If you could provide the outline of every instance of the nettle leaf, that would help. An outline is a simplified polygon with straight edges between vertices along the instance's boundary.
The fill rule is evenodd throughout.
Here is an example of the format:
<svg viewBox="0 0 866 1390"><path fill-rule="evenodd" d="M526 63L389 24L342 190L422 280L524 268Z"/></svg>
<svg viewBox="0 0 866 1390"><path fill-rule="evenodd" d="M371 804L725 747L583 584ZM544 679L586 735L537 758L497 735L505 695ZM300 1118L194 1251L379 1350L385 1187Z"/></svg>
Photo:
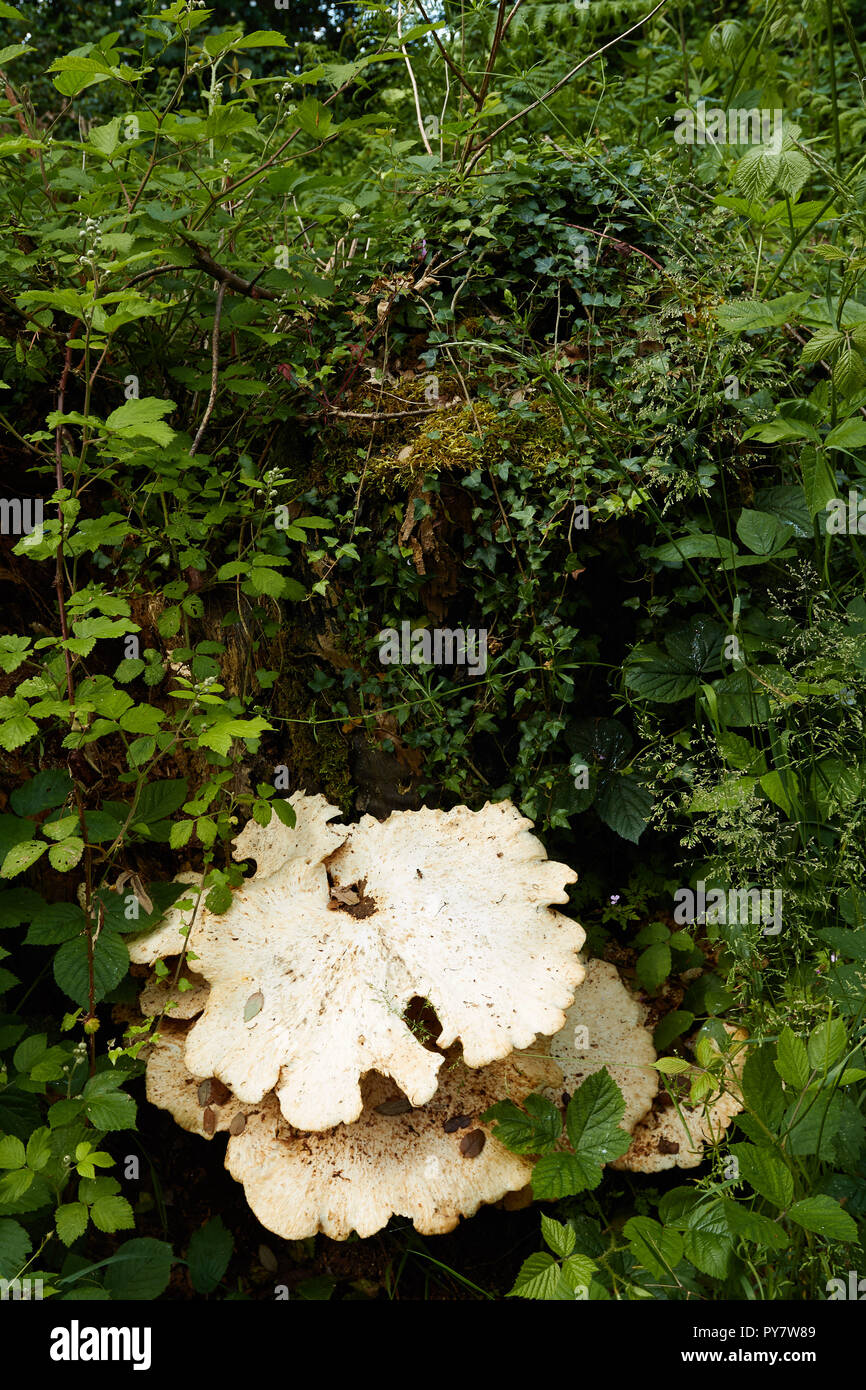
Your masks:
<svg viewBox="0 0 866 1390"><path fill-rule="evenodd" d="M846 1025L843 1020L838 1018L819 1024L810 1035L807 1046L808 1064L820 1075L824 1075L844 1054L848 1045Z"/></svg>
<svg viewBox="0 0 866 1390"><path fill-rule="evenodd" d="M786 1027L780 1035L777 1046L776 1069L781 1078L789 1085L801 1090L807 1085L810 1075L809 1059L805 1045L790 1028Z"/></svg>
<svg viewBox="0 0 866 1390"><path fill-rule="evenodd" d="M782 548L791 533L791 529L772 513L755 510L744 509L741 513L736 526L737 534L742 542L756 555L769 555L774 551Z"/></svg>
<svg viewBox="0 0 866 1390"><path fill-rule="evenodd" d="M689 533L652 551L652 556L662 564L680 566L686 560L698 558L708 558L718 560L730 560L737 557L736 547L726 538L707 533Z"/></svg>
<svg viewBox="0 0 866 1390"><path fill-rule="evenodd" d="M171 1246L165 1242L146 1237L126 1241L110 1259L105 1272L105 1286L114 1301L157 1299L168 1285L174 1257Z"/></svg>
<svg viewBox="0 0 866 1390"><path fill-rule="evenodd" d="M715 317L720 326L731 332L741 332L778 326L790 321L797 316L798 312L808 300L808 293L794 292L768 302L751 299L731 301L718 306L715 311Z"/></svg>
<svg viewBox="0 0 866 1390"><path fill-rule="evenodd" d="M655 992L669 975L671 970L671 952L669 944L664 941L651 945L641 953L636 962L635 967L636 974L641 984L650 992Z"/></svg>
<svg viewBox="0 0 866 1390"><path fill-rule="evenodd" d="M729 1229L723 1199L714 1198L704 1202L699 1202L687 1213L684 1237L684 1252L687 1259L710 1278L723 1279L727 1274L734 1243Z"/></svg>
<svg viewBox="0 0 866 1390"><path fill-rule="evenodd" d="M40 895L27 887L18 887L0 892L0 929L7 927L14 927L31 921L45 905Z"/></svg>
<svg viewBox="0 0 866 1390"><path fill-rule="evenodd" d="M779 1223L763 1215L753 1211L746 1203L726 1198L723 1201L725 1215L732 1235L745 1239L761 1247L769 1248L777 1251L784 1249L790 1244L789 1236Z"/></svg>
<svg viewBox="0 0 866 1390"><path fill-rule="evenodd" d="M523 1154L542 1154L548 1152L560 1137L562 1129L562 1123L559 1111L551 1101L541 1095L529 1095L525 1101L525 1112L511 1100L503 1100L487 1110L481 1118L486 1123L496 1122L495 1137L513 1152Z"/></svg>
<svg viewBox="0 0 866 1390"><path fill-rule="evenodd" d="M627 728L619 721L614 719L599 718L583 720L569 726L565 732L565 739L570 749L603 775L617 769L627 763L633 743L632 737Z"/></svg>
<svg viewBox="0 0 866 1390"><path fill-rule="evenodd" d="M780 1078L774 1063L773 1048L767 1044L750 1048L743 1070L741 1085L746 1108L758 1115L771 1130L778 1130L785 1107L785 1099Z"/></svg>
<svg viewBox="0 0 866 1390"><path fill-rule="evenodd" d="M625 684L641 697L659 703L673 703L691 696L699 689L706 674L721 669L721 649L725 634L719 624L707 617L694 617L689 624L671 633L666 640L667 656L650 649L635 649L624 670Z"/></svg>

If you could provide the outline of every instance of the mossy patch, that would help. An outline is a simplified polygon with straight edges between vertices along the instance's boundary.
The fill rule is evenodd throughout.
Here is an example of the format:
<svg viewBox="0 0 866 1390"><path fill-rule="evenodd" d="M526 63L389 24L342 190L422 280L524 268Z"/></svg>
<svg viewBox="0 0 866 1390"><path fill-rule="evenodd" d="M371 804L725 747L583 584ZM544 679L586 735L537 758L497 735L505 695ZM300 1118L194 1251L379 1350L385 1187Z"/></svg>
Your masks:
<svg viewBox="0 0 866 1390"><path fill-rule="evenodd" d="M394 389L380 395L378 388L357 395L350 414L341 418L339 430L324 432L316 452L333 478L344 478L348 466L387 495L429 475L467 473L511 461L542 471L555 456L568 452L559 411L549 396L503 404L479 396L467 403L459 383L443 377L435 378L439 408L430 406L431 376L422 376L394 382Z"/></svg>

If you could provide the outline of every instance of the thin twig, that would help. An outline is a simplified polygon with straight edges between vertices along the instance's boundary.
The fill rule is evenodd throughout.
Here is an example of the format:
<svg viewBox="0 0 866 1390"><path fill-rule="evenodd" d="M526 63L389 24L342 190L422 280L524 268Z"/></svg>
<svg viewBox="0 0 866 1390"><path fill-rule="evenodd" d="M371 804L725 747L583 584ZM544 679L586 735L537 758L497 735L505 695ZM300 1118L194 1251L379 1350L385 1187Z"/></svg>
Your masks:
<svg viewBox="0 0 866 1390"><path fill-rule="evenodd" d="M463 172L468 174L495 139L513 124L547 101L560 90L584 67L609 49L629 36L655 16L666 4L668 0L660 0L654 8L623 33L610 40L580 62L540 97L505 121L483 140L467 165Z"/></svg>
<svg viewBox="0 0 866 1390"><path fill-rule="evenodd" d="M428 139L424 124L417 84L409 55L405 45L402 41L402 0L398 0L397 15L397 28L398 42L404 58L412 89L418 127L425 150L430 157L434 154Z"/></svg>
<svg viewBox="0 0 866 1390"><path fill-rule="evenodd" d="M219 362L219 332L223 301L227 287L227 282L223 280L220 284L217 295L214 318L212 345L212 365L211 388L209 399L201 422L189 452L191 457L196 453L215 404L218 386Z"/></svg>
<svg viewBox="0 0 866 1390"><path fill-rule="evenodd" d="M453 72L457 79L477 105L478 95L460 68L451 58L441 41L437 33L433 29L432 36L447 67ZM431 22L420 0L414 0L426 24Z"/></svg>

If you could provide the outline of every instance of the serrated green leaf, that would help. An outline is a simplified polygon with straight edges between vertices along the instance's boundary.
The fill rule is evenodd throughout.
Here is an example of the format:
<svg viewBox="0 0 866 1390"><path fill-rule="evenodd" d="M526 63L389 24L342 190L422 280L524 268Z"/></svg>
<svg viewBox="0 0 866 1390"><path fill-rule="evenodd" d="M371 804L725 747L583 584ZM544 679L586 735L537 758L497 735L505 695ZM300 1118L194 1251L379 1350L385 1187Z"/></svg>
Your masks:
<svg viewBox="0 0 866 1390"><path fill-rule="evenodd" d="M531 1094L525 1101L525 1111L509 1099L499 1102L485 1112L482 1118L485 1123L496 1122L495 1138L513 1152L523 1154L541 1154L547 1152L560 1137L562 1129L562 1121L557 1107L545 1097Z"/></svg>
<svg viewBox="0 0 866 1390"><path fill-rule="evenodd" d="M656 1221L646 1216L638 1216L628 1219L623 1228L623 1233L637 1262L658 1279L669 1279L673 1270L682 1258L683 1250L683 1238L678 1232L665 1228Z"/></svg>
<svg viewBox="0 0 866 1390"><path fill-rule="evenodd" d="M539 1252L529 1257L521 1267L514 1284L507 1297L518 1296L524 1298L539 1300L551 1300L556 1298L559 1281L559 1266L553 1256L546 1252Z"/></svg>
<svg viewBox="0 0 866 1390"><path fill-rule="evenodd" d="M87 940L79 937L61 945L55 956L53 966L54 978L60 989L79 1006L86 1007L89 1002L89 982ZM94 966L95 1002L99 1002L126 975L129 965L129 955L122 936L104 926L95 945Z"/></svg>
<svg viewBox="0 0 866 1390"><path fill-rule="evenodd" d="M0 1278L10 1280L16 1277L26 1263L32 1248L31 1239L24 1227L14 1220L5 1218L0 1221Z"/></svg>
<svg viewBox="0 0 866 1390"><path fill-rule="evenodd" d="M570 1255L574 1249L576 1241L576 1236L573 1228L542 1214L541 1219L542 1236L550 1249L555 1255L563 1258Z"/></svg>
<svg viewBox="0 0 866 1390"><path fill-rule="evenodd" d="M799 1089L803 1089L808 1082L810 1074L808 1054L804 1043L793 1032L790 1027L786 1027L780 1035L777 1046L776 1069L784 1082Z"/></svg>
<svg viewBox="0 0 866 1390"><path fill-rule="evenodd" d="M6 855L0 868L0 878L11 878L25 871L35 863L48 848L48 844L43 841L36 841L30 840L13 846Z"/></svg>
<svg viewBox="0 0 866 1390"><path fill-rule="evenodd" d="M778 1207L786 1209L793 1200L794 1190L793 1177L785 1161L774 1151L749 1144L730 1145L730 1153L738 1162L740 1173L756 1192Z"/></svg>
<svg viewBox="0 0 866 1390"><path fill-rule="evenodd" d="M88 1222L88 1209L85 1203L78 1201L59 1206L56 1211L55 1216L56 1227L58 1235L65 1245L69 1246L85 1232Z"/></svg>
<svg viewBox="0 0 866 1390"><path fill-rule="evenodd" d="M90 1215L95 1227L104 1232L113 1233L119 1230L133 1229L135 1225L133 1210L128 1200L120 1195L106 1195L97 1199L90 1209Z"/></svg>
<svg viewBox="0 0 866 1390"><path fill-rule="evenodd" d="M84 842L79 836L70 836L64 840L51 846L48 853L49 860L53 868L60 872L67 872L78 864L84 852Z"/></svg>
<svg viewBox="0 0 866 1390"><path fill-rule="evenodd" d="M804 1229L821 1235L829 1239L850 1242L858 1240L858 1229L854 1220L832 1197L825 1195L816 1195L800 1200L789 1208L788 1216Z"/></svg>

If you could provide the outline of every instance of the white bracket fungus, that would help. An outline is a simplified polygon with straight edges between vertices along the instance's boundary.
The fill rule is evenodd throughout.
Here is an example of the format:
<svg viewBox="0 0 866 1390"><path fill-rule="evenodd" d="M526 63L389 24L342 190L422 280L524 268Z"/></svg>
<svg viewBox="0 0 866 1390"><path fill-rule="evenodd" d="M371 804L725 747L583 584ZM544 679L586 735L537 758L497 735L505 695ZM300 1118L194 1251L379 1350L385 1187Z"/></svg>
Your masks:
<svg viewBox="0 0 866 1390"><path fill-rule="evenodd" d="M658 1091L658 1074L655 1069L656 1053L650 1032L644 1025L646 1010L625 986L615 965L602 960L589 960L586 965L586 976L573 1004L567 1013L565 1027L550 1040L550 1054L558 1063L563 1073L565 1090L572 1094L588 1076L605 1067L621 1091L625 1102L625 1113L620 1126L630 1134L649 1110Z"/></svg>
<svg viewBox="0 0 866 1390"><path fill-rule="evenodd" d="M630 1149L611 1164L612 1168L645 1173L659 1172L675 1167L685 1169L699 1166L706 1158L706 1149L717 1144L733 1119L743 1108L739 1084L747 1053L744 1045L748 1036L744 1030L724 1024L733 1046L726 1053L721 1082L705 1100L694 1106L681 1102L661 1108L658 1103L634 1128ZM682 1073L667 1085L690 1079L689 1073Z"/></svg>
<svg viewBox="0 0 866 1390"><path fill-rule="evenodd" d="M444 1062L435 1096L422 1107L413 1107L389 1079L373 1073L364 1078L362 1115L352 1124L341 1124L325 1132L303 1133L286 1124L273 1094L256 1104L242 1104L217 1082L197 1079L188 1070L183 1059L184 1024L164 1027L147 1063L147 1095L150 1102L169 1110L182 1127L209 1138L220 1131L230 1134L224 1165L244 1187L248 1204L264 1226L286 1239L299 1240L321 1232L335 1239L375 1234L396 1214L410 1219L422 1234L444 1234L483 1205L527 1186L532 1160L508 1151L479 1118L493 1103L507 1097L519 1103L540 1086L562 1084L558 1068L550 1059L518 1053L479 1069L468 1068L459 1058Z"/></svg>
<svg viewBox="0 0 866 1390"><path fill-rule="evenodd" d="M417 1039L403 1015L413 997L428 999L441 1024L440 1049L460 1038L466 1065L479 1068L560 1029L584 972L577 955L585 937L581 927L549 906L567 901L566 885L577 877L567 866L552 862L510 801L487 805L481 810L394 812L383 825L368 816L352 828L327 824L339 813L321 798L297 793L291 799L299 822L292 830L274 817L267 829L250 823L235 841L235 858L256 857L257 871L234 895L227 913L217 917L200 904L190 936L197 971L211 984L209 998L186 1040L185 1064L197 1078L219 1078L242 1103L255 1103L274 1090L284 1118L298 1129L317 1131L357 1120L362 1112L361 1078L370 1071L392 1077L414 1107L431 1100L444 1058ZM182 916L173 908L160 926L132 944L133 960L148 961L177 952Z"/></svg>

